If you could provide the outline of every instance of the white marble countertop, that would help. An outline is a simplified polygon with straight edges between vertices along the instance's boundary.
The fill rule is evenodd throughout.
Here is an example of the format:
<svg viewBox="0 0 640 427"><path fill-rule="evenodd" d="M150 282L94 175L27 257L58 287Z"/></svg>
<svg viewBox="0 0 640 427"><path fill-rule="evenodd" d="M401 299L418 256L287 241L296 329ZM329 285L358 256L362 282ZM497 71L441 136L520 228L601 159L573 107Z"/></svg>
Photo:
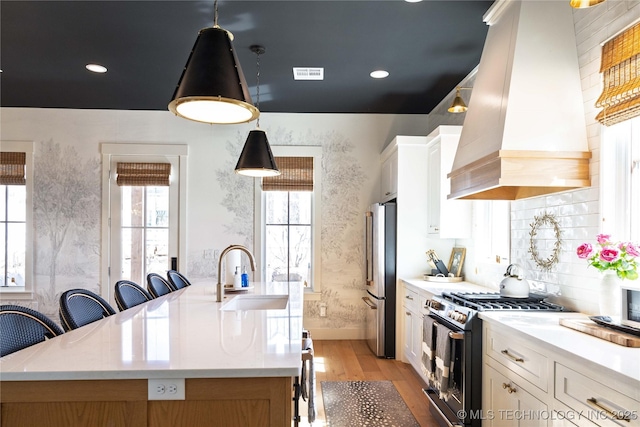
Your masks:
<svg viewBox="0 0 640 427"><path fill-rule="evenodd" d="M401 278L402 281L414 287L428 292L434 295L439 295L443 292L498 292L498 289L492 289L468 282L463 281L459 282L447 283L427 281L420 279L411 279Z"/></svg>
<svg viewBox="0 0 640 427"><path fill-rule="evenodd" d="M537 340L538 344L545 346L552 346L551 350L562 353L576 363L598 369L601 372L607 371L622 379L637 381L640 388L640 348L632 348L619 345L560 325L559 318L589 318L585 313L536 313L493 311L486 311L479 314L482 320L509 329L520 337Z"/></svg>
<svg viewBox="0 0 640 427"><path fill-rule="evenodd" d="M250 283L255 288L249 292L260 294L290 294L289 304L283 310L220 311L220 306L235 294L227 294L223 303L215 303L215 284L197 284L177 291L6 356L0 359L0 380L10 381L23 380L133 379L168 378L280 377L300 375L301 362L301 344L303 313L303 290L301 285L281 283Z"/></svg>

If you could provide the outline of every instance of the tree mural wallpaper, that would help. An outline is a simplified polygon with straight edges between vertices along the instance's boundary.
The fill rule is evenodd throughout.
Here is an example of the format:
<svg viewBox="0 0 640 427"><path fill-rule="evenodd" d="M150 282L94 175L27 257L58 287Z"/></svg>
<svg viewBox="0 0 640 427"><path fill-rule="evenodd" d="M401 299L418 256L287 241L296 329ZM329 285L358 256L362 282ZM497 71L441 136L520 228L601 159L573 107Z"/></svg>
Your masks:
<svg viewBox="0 0 640 427"><path fill-rule="evenodd" d="M354 152L354 144L338 132L318 132L309 130L305 134L295 135L283 128L267 131L271 146L297 145L322 146L322 224L321 235L322 275L323 279L321 301L305 302L305 321L313 320L320 327L360 327L364 321L365 309L358 296L353 296L363 287L364 277L362 237L363 223L363 210L360 191L367 177ZM247 136L238 133L236 141L227 141L226 149L231 156L224 169L216 171L218 183L224 191L222 203L234 217L234 221L225 226L228 233L236 236L250 246L253 241L253 229L254 183L252 179L231 173ZM319 306L322 302L330 307L327 317L319 318Z"/></svg>
<svg viewBox="0 0 640 427"><path fill-rule="evenodd" d="M59 293L69 288L78 287L98 289L98 279L100 248L99 235L100 213L100 164L98 159L84 159L80 157L73 146L63 146L50 140L39 143L34 160L34 212L36 243L35 266L36 276L48 277L48 284L36 279L36 292L40 310L47 313L57 313ZM60 283L59 278L62 274L64 281Z"/></svg>

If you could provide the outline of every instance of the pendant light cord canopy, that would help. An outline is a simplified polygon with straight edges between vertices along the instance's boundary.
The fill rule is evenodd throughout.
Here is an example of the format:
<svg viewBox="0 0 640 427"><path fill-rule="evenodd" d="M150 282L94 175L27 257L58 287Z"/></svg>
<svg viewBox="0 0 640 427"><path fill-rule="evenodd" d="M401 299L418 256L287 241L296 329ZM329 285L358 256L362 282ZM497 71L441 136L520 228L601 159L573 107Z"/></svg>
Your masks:
<svg viewBox="0 0 640 427"><path fill-rule="evenodd" d="M272 152L265 132L259 128L259 116L256 129L251 131L248 136L235 169L237 174L253 177L271 177L281 175ZM249 49L257 55L256 68L256 109L259 109L260 89L260 55L265 53L265 46L253 45Z"/></svg>
<svg viewBox="0 0 640 427"><path fill-rule="evenodd" d="M233 36L227 31L218 26L218 15L217 0L214 1L214 27L203 28L199 33L168 107L170 111L179 116L194 121L216 124L228 124L249 122L259 117L259 110L253 105L243 72L232 44Z"/></svg>

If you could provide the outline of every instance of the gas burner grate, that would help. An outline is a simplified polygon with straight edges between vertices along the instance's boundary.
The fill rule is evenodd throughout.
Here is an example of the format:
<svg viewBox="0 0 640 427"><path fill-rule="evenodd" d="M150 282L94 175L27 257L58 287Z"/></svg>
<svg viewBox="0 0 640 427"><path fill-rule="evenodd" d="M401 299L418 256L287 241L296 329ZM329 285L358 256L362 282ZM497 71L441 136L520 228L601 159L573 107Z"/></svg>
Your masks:
<svg viewBox="0 0 640 427"><path fill-rule="evenodd" d="M453 292L449 293L443 293L443 298L460 305L480 311L513 310L519 310L524 311L528 310L535 311L564 311L564 307L559 305L544 301L545 296L537 295L531 295L527 298L518 298L504 297L497 293L470 293Z"/></svg>

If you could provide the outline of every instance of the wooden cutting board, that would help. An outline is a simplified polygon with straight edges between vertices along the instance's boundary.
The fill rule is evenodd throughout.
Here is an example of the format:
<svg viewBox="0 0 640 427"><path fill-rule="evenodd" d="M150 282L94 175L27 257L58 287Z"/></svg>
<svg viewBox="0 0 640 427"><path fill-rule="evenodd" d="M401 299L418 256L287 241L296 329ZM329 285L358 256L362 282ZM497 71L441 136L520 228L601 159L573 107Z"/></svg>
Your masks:
<svg viewBox="0 0 640 427"><path fill-rule="evenodd" d="M598 325L594 322L588 319L560 318L560 325L609 341L622 346L631 347L640 347L640 337Z"/></svg>

